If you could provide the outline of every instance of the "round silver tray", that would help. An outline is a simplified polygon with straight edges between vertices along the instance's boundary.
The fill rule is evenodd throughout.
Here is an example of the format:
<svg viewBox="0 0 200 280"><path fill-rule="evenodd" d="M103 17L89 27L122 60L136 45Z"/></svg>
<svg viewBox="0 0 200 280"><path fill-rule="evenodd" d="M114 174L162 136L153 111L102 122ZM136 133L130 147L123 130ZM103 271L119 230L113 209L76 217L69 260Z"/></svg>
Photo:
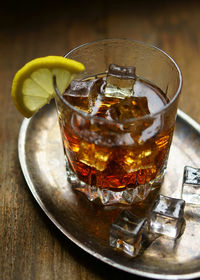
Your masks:
<svg viewBox="0 0 200 280"><path fill-rule="evenodd" d="M23 173L29 188L38 203L52 222L72 241L80 247L95 257L110 265L127 272L146 277L161 279L189 279L200 277L200 207L186 205L185 210L185 217L186 225L183 235L175 241L171 239L160 237L153 242L145 251L142 255L135 258L131 258L115 250L109 246L109 234L110 226L123 208L112 206L104 207L95 203L89 202L82 193L72 190L66 178L65 166L62 145L55 107L54 103L51 103L30 119L24 119L20 130L18 148L20 162ZM182 111L178 111L175 133L170 153L167 171L164 182L160 191L161 194L176 198L180 198L182 184L183 170L185 165L196 167L200 167L200 126ZM152 199L151 195L144 204L134 205L131 208L137 213L144 213L144 207L148 212Z"/></svg>

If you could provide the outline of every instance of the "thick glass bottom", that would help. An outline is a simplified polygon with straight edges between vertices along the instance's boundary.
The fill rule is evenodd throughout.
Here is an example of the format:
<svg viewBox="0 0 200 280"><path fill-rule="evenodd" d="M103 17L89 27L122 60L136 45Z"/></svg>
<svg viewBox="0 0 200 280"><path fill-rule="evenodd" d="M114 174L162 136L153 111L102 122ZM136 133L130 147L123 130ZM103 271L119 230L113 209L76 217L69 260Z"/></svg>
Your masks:
<svg viewBox="0 0 200 280"><path fill-rule="evenodd" d="M107 188L102 189L98 187L89 185L80 180L74 172L70 169L68 165L68 161L66 159L66 169L68 182L71 184L72 188L85 194L89 201L94 201L99 199L103 205L122 204L130 205L142 201L146 199L150 192L160 187L163 181L164 176L166 167L166 164L163 168L155 178L147 183L143 185L139 185L134 188L128 188L121 191L114 191L110 189L105 189Z"/></svg>

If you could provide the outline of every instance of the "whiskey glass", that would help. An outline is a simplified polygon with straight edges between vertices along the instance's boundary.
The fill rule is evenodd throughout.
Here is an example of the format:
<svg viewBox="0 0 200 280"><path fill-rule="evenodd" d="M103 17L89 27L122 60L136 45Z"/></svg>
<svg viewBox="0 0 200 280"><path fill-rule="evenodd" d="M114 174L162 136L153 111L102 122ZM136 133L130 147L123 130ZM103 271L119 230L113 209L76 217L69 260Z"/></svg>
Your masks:
<svg viewBox="0 0 200 280"><path fill-rule="evenodd" d="M173 59L159 48L140 42L127 39L105 39L81 45L67 53L66 57L83 63L86 70L75 78L81 80L107 72L110 64L135 67L137 76L143 81L148 81L149 85L162 91L167 103L156 111L140 117L115 120L111 120L90 114L69 103L56 87L56 103L66 162L67 178L73 189L83 192L90 201L99 201L104 205L119 204L132 204L145 200L150 192L162 185L173 135L175 124L179 97L181 92L182 82L181 71Z"/></svg>

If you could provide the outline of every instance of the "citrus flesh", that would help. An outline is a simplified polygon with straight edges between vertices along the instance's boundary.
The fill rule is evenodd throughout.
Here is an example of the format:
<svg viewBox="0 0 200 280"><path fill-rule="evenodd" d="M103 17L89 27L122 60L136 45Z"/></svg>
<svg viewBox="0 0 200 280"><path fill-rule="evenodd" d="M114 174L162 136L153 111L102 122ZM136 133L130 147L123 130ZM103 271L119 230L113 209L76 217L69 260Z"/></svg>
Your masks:
<svg viewBox="0 0 200 280"><path fill-rule="evenodd" d="M12 85L11 91L11 95L15 105L19 112L24 116L28 118L34 114L42 107L49 102L55 96L55 92L53 84L53 76L56 75L56 80L57 86L61 94L62 94L67 87L77 74L81 72L85 69L83 64L74 60L68 59L61 56L47 56L32 60L26 64L15 74Z"/></svg>

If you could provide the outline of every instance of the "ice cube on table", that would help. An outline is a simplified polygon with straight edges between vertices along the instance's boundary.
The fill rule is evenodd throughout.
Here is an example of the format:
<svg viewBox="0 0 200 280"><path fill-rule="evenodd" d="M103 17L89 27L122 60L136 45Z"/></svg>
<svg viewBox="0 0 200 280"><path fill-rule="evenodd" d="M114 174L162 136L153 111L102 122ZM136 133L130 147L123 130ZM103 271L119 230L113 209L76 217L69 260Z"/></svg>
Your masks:
<svg viewBox="0 0 200 280"><path fill-rule="evenodd" d="M163 195L159 195L152 209L150 216L150 231L173 238L177 238L182 232L183 227L184 223L184 213L185 201L181 199L177 199L169 197Z"/></svg>
<svg viewBox="0 0 200 280"><path fill-rule="evenodd" d="M129 67L119 66L114 64L110 64L107 75L106 84L105 88L104 93L106 97L116 97L122 99L133 95L133 89L135 81L135 67Z"/></svg>
<svg viewBox="0 0 200 280"><path fill-rule="evenodd" d="M182 190L182 199L184 199L186 203L200 205L200 168L194 168L189 166L185 166L183 175Z"/></svg>
<svg viewBox="0 0 200 280"><path fill-rule="evenodd" d="M134 257L138 255L142 249L143 235L143 233L147 231L147 219L145 218L140 218L134 215L129 211L125 210L121 212L119 216L116 220L111 226L110 233L110 246L122 251L132 257Z"/></svg>
<svg viewBox="0 0 200 280"><path fill-rule="evenodd" d="M184 174L183 183L187 184L200 185L200 168L198 169L199 168L194 168L189 166L185 166L184 170Z"/></svg>

